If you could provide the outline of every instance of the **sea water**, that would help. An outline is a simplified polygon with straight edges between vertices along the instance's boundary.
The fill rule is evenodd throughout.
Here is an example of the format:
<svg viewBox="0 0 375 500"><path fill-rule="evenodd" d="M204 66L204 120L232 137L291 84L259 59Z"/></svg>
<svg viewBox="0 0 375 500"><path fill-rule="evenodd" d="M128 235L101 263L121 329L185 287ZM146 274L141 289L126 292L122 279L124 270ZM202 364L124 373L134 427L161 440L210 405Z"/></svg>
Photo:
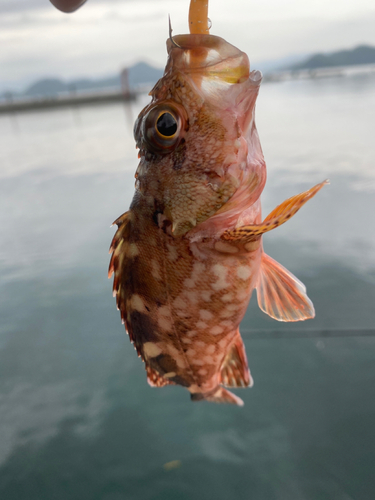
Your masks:
<svg viewBox="0 0 375 500"><path fill-rule="evenodd" d="M255 387L236 391L245 401L244 408L190 402L188 392L180 387L149 388L144 368L128 339L116 308L107 274L109 244L114 233L111 222L128 209L133 193L137 156L132 135L132 122L149 98L142 95L135 104L86 107L0 116L0 498L6 500L186 500L214 499L259 500L373 500L375 488L375 399L374 395L375 317L375 78L370 76L263 84L257 106L257 124L268 168L268 181L262 197L264 216L285 199L329 177L331 182L289 222L264 237L264 250L304 282L316 309L316 319L302 323L278 323L259 312L255 293L241 327Z"/></svg>

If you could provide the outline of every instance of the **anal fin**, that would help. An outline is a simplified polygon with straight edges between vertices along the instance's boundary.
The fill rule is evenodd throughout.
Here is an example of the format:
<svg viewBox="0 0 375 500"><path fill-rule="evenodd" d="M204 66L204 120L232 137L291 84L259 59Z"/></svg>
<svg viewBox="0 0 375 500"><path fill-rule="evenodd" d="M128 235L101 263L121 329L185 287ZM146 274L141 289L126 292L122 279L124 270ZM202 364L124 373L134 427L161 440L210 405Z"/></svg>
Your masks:
<svg viewBox="0 0 375 500"><path fill-rule="evenodd" d="M279 321L291 322L309 319L314 317L315 313L313 305L306 293L306 287L291 273L280 264L264 253L263 252L259 278L256 286L258 303L260 309L271 317Z"/></svg>
<svg viewBox="0 0 375 500"><path fill-rule="evenodd" d="M245 348L241 337L238 331L238 333L235 341L231 346L224 359L221 370L221 383L226 387L253 387L253 380L249 371Z"/></svg>
<svg viewBox="0 0 375 500"><path fill-rule="evenodd" d="M147 377L147 381L150 386L153 387L162 387L166 385L176 385L171 381L167 379L161 375L155 370L152 368L148 366L146 366Z"/></svg>

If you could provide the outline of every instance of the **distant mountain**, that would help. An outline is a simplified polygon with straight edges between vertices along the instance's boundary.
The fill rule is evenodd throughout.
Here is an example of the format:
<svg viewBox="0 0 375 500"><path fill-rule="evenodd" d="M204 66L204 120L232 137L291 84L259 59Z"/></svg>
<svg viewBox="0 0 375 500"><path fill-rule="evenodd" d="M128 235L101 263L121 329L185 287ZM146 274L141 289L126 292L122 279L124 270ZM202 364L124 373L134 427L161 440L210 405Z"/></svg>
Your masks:
<svg viewBox="0 0 375 500"><path fill-rule="evenodd" d="M369 64L375 64L375 48L367 45L362 45L350 50L343 50L331 53L325 54L318 53L311 56L303 62L288 67L288 69L298 70L303 69L313 69L340 66L360 65Z"/></svg>
<svg viewBox="0 0 375 500"><path fill-rule="evenodd" d="M24 94L28 96L49 95L54 95L61 92L68 90L68 84L58 79L54 79L45 79L39 80L28 87Z"/></svg>
<svg viewBox="0 0 375 500"><path fill-rule="evenodd" d="M26 89L23 95L32 97L43 96L52 96L64 92L98 90L106 88L120 88L120 74L99 79L80 79L67 82L59 79L53 78L38 80ZM131 88L141 85L152 84L156 82L163 74L163 70L158 68L153 67L144 62L140 62L128 68L128 74L129 84Z"/></svg>
<svg viewBox="0 0 375 500"><path fill-rule="evenodd" d="M310 54L305 53L301 54L294 54L286 56L276 59L250 61L252 71L254 69L260 70L264 74L272 73L297 64L305 60Z"/></svg>

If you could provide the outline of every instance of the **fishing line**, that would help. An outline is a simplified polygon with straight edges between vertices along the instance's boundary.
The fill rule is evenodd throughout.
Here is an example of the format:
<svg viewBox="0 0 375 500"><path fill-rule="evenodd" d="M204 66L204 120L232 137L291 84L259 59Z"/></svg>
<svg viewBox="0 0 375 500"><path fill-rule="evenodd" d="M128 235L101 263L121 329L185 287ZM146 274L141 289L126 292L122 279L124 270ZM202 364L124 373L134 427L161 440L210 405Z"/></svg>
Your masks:
<svg viewBox="0 0 375 500"><path fill-rule="evenodd" d="M283 329L279 330L259 329L250 330L250 329L241 330L241 334L246 336L246 340L273 339L296 339L319 338L344 338L367 337L375 337L375 329L340 329L313 329L289 330Z"/></svg>

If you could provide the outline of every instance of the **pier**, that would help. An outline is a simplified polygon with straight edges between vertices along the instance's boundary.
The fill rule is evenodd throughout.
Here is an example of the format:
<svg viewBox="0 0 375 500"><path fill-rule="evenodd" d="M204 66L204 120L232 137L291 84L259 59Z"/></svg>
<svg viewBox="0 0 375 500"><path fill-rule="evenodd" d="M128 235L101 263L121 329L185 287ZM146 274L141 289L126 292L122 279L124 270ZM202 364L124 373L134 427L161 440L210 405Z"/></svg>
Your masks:
<svg viewBox="0 0 375 500"><path fill-rule="evenodd" d="M114 102L125 102L134 101L139 93L144 92L144 89L131 89L129 83L128 74L128 70L124 69L121 73L121 88L114 88L92 91L84 91L76 92L74 89L69 92L58 94L54 96L26 97L21 97L13 98L10 94L7 100L0 102L0 114L16 112L30 111L72 106L79 106L100 104L104 104Z"/></svg>

